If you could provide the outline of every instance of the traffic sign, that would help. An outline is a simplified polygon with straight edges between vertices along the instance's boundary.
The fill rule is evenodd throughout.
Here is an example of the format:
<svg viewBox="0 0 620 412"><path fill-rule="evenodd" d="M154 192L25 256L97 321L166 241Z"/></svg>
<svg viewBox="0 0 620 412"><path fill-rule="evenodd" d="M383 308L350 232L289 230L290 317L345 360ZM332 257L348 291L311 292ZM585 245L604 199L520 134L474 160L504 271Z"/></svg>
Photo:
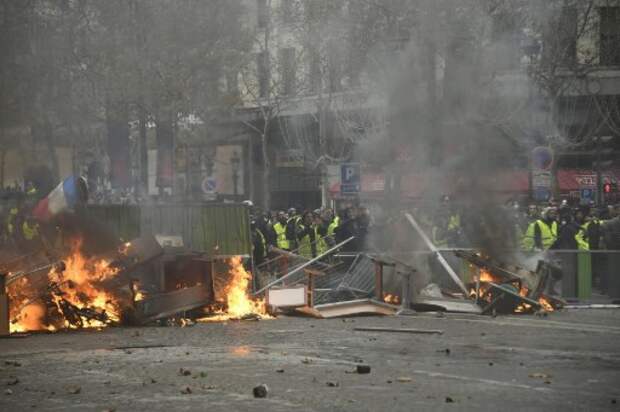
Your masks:
<svg viewBox="0 0 620 412"><path fill-rule="evenodd" d="M532 168L540 170L550 170L553 163L554 158L553 151L548 147L540 146L533 149L532 154Z"/></svg>
<svg viewBox="0 0 620 412"><path fill-rule="evenodd" d="M595 189L589 188L584 188L580 189L580 198L583 202L594 201L596 192Z"/></svg>
<svg viewBox="0 0 620 412"><path fill-rule="evenodd" d="M359 163L347 163L341 165L341 179L340 190L342 194L352 194L359 193L361 189L361 174L360 167Z"/></svg>
<svg viewBox="0 0 620 412"><path fill-rule="evenodd" d="M211 194L216 192L216 179L213 177L208 176L204 178L201 185L203 193L207 194Z"/></svg>

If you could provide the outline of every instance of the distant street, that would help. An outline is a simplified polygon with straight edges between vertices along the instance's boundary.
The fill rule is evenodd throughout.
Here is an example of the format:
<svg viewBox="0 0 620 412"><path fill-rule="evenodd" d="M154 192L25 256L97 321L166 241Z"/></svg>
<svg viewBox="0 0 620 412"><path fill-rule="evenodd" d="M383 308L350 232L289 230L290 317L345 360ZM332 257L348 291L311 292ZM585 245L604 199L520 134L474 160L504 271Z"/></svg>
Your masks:
<svg viewBox="0 0 620 412"><path fill-rule="evenodd" d="M453 314L441 317L431 314L383 318L373 317L324 320L284 317L273 320L204 324L186 327L111 328L106 330L44 334L0 339L0 411L36 410L157 411L197 410L222 411L250 410L263 411L319 410L403 410L620 410L620 310L578 310L541 317L531 316L487 317ZM441 329L443 335L418 335L399 333L353 331L354 327ZM254 398L252 389L259 384L267 384L268 393L265 399ZM370 365L370 374L356 374L356 365Z"/></svg>

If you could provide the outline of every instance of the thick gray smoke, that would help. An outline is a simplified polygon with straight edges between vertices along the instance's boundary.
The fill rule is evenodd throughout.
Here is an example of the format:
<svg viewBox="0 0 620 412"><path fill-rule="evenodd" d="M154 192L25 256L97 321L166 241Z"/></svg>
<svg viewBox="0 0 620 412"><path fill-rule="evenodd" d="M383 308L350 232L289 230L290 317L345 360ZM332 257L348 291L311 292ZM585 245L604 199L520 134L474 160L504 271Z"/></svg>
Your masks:
<svg viewBox="0 0 620 412"><path fill-rule="evenodd" d="M382 66L369 67L375 90L388 104L389 125L384 136L375 136L359 145L359 155L365 161L385 164L387 170L404 179L412 175L430 175L433 183L427 186L422 201L429 210L438 210L442 195L452 193L453 201L462 212L462 225L469 243L480 247L494 256L501 257L507 249L516 248L504 203L507 199L496 193L497 183L492 182L501 172L526 165L526 158L537 137L548 135L548 130L536 130L531 120L547 116L537 110L535 88L526 73L522 47L528 40L523 29L515 27L498 27L505 23L507 17L495 14L484 6L484 1L451 1L419 2L415 10L418 26L411 32L403 50L390 54L381 53ZM394 161L404 153L407 160ZM523 125L532 126L528 131Z"/></svg>

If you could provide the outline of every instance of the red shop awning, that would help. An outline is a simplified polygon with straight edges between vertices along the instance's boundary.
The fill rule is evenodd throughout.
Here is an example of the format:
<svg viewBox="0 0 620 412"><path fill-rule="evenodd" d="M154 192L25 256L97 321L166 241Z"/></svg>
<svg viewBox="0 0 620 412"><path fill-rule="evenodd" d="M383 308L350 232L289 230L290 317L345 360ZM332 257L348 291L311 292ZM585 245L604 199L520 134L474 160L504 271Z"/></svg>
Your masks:
<svg viewBox="0 0 620 412"><path fill-rule="evenodd" d="M466 190L468 185L461 176L450 176L441 174L437 175L430 173L413 173L402 176L401 185L402 194L404 197L415 198L422 197L425 193L436 192L436 190L431 190L434 186L442 188L441 192L445 194L454 194L461 190ZM496 192L515 193L513 192L526 193L529 189L529 175L527 170L517 170L515 171L506 171L487 176L481 176L477 182L481 187L487 188L490 191ZM384 192L385 180L383 173L367 173L362 175L361 182L361 194L366 195L380 195ZM338 194L340 191L340 183L335 183L330 188L331 194Z"/></svg>
<svg viewBox="0 0 620 412"><path fill-rule="evenodd" d="M561 169L557 171L557 181L560 191L574 191L585 188L596 188L596 172L592 170L582 169ZM617 183L620 176L620 170L614 170L612 171L606 171L602 173L603 179L603 183L611 183L615 182Z"/></svg>

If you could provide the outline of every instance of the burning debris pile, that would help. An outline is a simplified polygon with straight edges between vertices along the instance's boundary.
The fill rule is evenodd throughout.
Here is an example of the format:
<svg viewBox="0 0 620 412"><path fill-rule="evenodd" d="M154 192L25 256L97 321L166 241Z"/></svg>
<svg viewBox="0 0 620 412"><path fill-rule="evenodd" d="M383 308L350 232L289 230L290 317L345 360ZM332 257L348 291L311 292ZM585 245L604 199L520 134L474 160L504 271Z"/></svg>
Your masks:
<svg viewBox="0 0 620 412"><path fill-rule="evenodd" d="M548 263L540 261L536 272L529 271L519 267L514 267L498 264L488 257L484 257L480 254L463 251L455 251L457 256L467 261L479 270L479 275L474 277L473 282L467 285L470 291L469 297L475 300L482 308L482 313L500 312L505 313L529 313L541 310L549 312L561 308L564 303L560 300L549 296L544 293L548 286L553 280L559 270Z"/></svg>
<svg viewBox="0 0 620 412"><path fill-rule="evenodd" d="M147 292L141 288L151 274L153 266L146 265L151 263L158 264L155 258L162 255L163 251L153 238L140 238L132 242L123 244L115 251L102 256L87 256L83 250L81 241L76 241L62 259L34 270L11 273L6 276L11 333L31 331L55 331L63 329L100 328L114 325L131 324L146 324L156 320L178 316L190 310L198 309L202 321L222 321L231 319L268 318L265 302L250 299L248 293L251 282L251 274L245 270L241 256L231 257L228 262L229 271L219 276L224 282L218 293L206 286L214 287L207 273L200 275L205 279L190 286L183 282L177 282L174 290L151 290ZM150 284L159 283L151 280Z"/></svg>
<svg viewBox="0 0 620 412"><path fill-rule="evenodd" d="M123 311L131 305L131 297L126 290L115 288L107 283L120 274L122 266L116 261L99 257L87 257L82 251L82 241L73 242L71 250L65 258L52 265L47 272L39 270L18 278L9 274L7 279L10 304L11 332L46 330L52 331L67 328L94 328L117 324L121 321Z"/></svg>
<svg viewBox="0 0 620 412"><path fill-rule="evenodd" d="M240 256L234 256L229 261L229 266L228 279L220 294L219 300L215 306L208 309L208 315L197 320L200 322L207 322L233 320L254 319L263 319L272 317L268 313L266 304L264 299L250 299L248 292L251 284L252 276L244 267Z"/></svg>

